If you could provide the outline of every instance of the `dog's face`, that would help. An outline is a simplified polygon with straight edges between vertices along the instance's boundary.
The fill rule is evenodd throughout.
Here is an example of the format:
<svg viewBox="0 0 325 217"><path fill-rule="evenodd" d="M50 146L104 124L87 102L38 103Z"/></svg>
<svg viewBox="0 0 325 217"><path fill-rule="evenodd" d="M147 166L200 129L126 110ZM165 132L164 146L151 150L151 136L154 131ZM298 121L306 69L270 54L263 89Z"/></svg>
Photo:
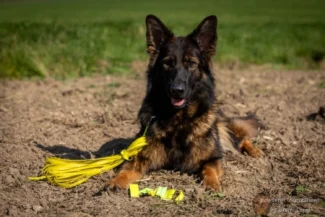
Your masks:
<svg viewBox="0 0 325 217"><path fill-rule="evenodd" d="M198 90L203 79L214 78L210 74L209 66L211 57L214 55L217 36L216 31L217 20L215 16L210 16L204 19L192 33L184 37L175 37L171 31L156 17L152 15L148 15L146 20L147 28L147 49L150 56L150 61L149 66L155 75L156 79L159 79L159 84L163 83L163 87L158 87L164 89L166 95L169 97L171 105L175 108L183 108L190 102L194 92Z"/></svg>

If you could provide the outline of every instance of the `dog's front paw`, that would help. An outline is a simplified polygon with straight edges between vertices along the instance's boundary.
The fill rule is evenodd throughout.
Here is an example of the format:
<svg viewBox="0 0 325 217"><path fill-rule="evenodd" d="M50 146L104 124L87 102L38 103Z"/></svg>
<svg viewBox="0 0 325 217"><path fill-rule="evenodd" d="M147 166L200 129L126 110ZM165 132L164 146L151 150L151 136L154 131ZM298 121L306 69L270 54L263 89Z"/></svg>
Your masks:
<svg viewBox="0 0 325 217"><path fill-rule="evenodd" d="M108 188L113 190L116 189L127 189L129 185L142 177L142 174L134 170L123 170L119 172L115 178L110 181L109 181L107 186Z"/></svg>
<svg viewBox="0 0 325 217"><path fill-rule="evenodd" d="M210 190L221 191L221 185L217 177L215 177L205 176L203 180L203 186L206 190Z"/></svg>
<svg viewBox="0 0 325 217"><path fill-rule="evenodd" d="M121 174L122 175L119 175L113 179L108 182L107 187L107 188L111 190L122 189L127 189L128 185L130 184L127 177L125 175Z"/></svg>
<svg viewBox="0 0 325 217"><path fill-rule="evenodd" d="M262 150L256 147L254 149L249 152L249 155L254 158L259 158L263 156L264 154Z"/></svg>

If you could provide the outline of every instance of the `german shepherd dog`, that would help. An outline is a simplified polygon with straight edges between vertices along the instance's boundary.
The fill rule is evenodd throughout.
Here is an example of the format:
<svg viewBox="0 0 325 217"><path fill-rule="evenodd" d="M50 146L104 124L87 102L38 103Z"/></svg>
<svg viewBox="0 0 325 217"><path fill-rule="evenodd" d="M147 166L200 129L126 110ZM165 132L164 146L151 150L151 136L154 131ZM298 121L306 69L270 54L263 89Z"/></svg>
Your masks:
<svg viewBox="0 0 325 217"><path fill-rule="evenodd" d="M129 184L139 179L148 171L162 169L172 169L191 174L198 174L202 179L203 186L208 189L220 190L220 179L223 174L222 165L223 147L229 143L240 152L244 152L253 157L258 157L263 153L251 143L251 139L257 135L258 128L262 126L257 118L253 115L245 117L233 118L228 118L219 110L215 92L215 80L212 69L211 59L216 50L217 30L217 16L206 17L191 34L184 37L176 37L155 15L147 15L146 20L147 34L147 51L150 57L147 73L147 92L138 114L138 119L141 125L141 129L138 136L142 135L148 125L146 136L148 144L133 160L123 163L116 177L107 183L110 189L119 188L127 188ZM155 119L148 124L154 115Z"/></svg>

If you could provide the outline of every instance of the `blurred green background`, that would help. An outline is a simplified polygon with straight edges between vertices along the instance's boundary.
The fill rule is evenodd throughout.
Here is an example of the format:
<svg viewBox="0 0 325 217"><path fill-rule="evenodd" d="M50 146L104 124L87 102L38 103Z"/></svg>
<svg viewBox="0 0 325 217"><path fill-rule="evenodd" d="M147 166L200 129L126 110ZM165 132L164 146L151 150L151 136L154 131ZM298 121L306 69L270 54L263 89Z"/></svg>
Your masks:
<svg viewBox="0 0 325 217"><path fill-rule="evenodd" d="M202 19L209 15L214 14L218 16L219 23L218 30L219 37L218 46L218 54L214 59L221 64L227 64L235 62L247 64L268 64L273 66L294 69L317 69L324 63L325 47L325 1L321 0L224 0L208 1L187 0L183 1L167 0L161 1L153 0L26 0L5 1L0 0L0 77L7 78L52 77L62 79L69 77L84 76L96 73L132 73L129 66L132 61L147 61L144 20L147 14L156 14L176 35L189 34Z"/></svg>

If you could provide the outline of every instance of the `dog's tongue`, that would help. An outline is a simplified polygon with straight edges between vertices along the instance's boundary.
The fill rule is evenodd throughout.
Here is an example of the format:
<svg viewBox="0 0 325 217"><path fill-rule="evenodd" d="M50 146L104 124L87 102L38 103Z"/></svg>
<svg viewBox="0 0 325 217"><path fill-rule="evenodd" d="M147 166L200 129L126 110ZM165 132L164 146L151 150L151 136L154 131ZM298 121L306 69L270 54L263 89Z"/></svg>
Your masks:
<svg viewBox="0 0 325 217"><path fill-rule="evenodd" d="M185 99L179 99L171 98L171 101L172 105L177 106L177 107L181 106L185 103Z"/></svg>

